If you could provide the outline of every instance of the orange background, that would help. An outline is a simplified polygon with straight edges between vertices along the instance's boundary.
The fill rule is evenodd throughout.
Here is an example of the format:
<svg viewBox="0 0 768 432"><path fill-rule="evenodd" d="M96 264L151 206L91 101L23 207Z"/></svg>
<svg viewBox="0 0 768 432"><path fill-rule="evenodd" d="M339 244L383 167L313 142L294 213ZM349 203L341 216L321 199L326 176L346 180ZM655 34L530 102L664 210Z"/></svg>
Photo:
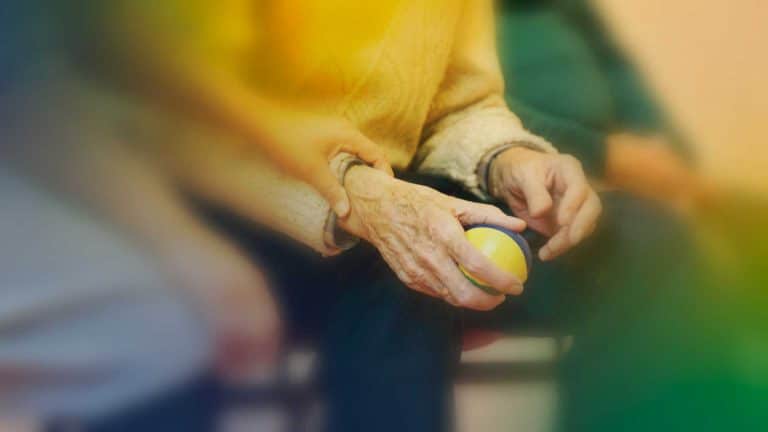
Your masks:
<svg viewBox="0 0 768 432"><path fill-rule="evenodd" d="M704 172L724 183L768 194L768 2L760 0L707 1L695 0L594 0L621 42L633 55L677 123L692 138Z"/></svg>

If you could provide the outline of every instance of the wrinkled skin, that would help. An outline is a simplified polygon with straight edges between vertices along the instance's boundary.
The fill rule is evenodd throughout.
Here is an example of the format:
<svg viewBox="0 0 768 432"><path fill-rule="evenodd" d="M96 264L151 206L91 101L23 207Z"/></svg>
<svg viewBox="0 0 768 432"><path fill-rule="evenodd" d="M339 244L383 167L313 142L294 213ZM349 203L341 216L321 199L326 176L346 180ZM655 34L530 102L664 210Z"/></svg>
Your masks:
<svg viewBox="0 0 768 432"><path fill-rule="evenodd" d="M479 310L491 310L504 301L504 295L490 295L476 287L464 277L458 267L460 265L503 294L518 295L523 289L521 282L514 276L499 269L466 240L463 226L486 223L497 225L515 231L522 231L527 223L523 220L508 216L494 206L466 201L448 196L429 188L395 179L371 168L361 166L350 169L344 182L352 208L351 216L341 222L345 229L373 244L398 277L410 288L429 295L442 298L453 305ZM500 155L492 165L493 190L536 228L552 236L541 255L547 259L554 258L582 240L593 230L601 209L599 200L587 182L579 163L569 156L547 154L521 148L513 148Z"/></svg>
<svg viewBox="0 0 768 432"><path fill-rule="evenodd" d="M514 213L526 221L531 228L550 237L548 241L539 251L539 257L543 260L551 260L573 248L593 232L602 211L600 199L590 185L578 160L569 155L551 154L541 153L518 147L507 150L495 159L491 168L489 186L491 194L507 203Z"/></svg>
<svg viewBox="0 0 768 432"><path fill-rule="evenodd" d="M525 226L524 221L506 215L496 207L464 201L440 193L432 189L398 180L366 167L356 167L351 169L345 182L352 206L352 216L342 224L348 230L373 244L400 279L411 288L426 294L442 298L455 305L482 310L492 309L503 301L504 297L486 294L470 283L459 270L457 263L501 292L508 294L522 293L522 285L514 276L498 269L465 239L463 225L485 223L496 224L515 231L521 231Z"/></svg>

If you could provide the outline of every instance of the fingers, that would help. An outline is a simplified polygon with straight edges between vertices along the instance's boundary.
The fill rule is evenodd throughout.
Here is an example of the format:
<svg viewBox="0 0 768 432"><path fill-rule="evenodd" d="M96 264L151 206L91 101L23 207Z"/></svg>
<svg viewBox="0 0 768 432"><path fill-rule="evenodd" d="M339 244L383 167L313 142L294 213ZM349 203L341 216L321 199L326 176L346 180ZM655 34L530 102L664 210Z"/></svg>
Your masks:
<svg viewBox="0 0 768 432"><path fill-rule="evenodd" d="M552 207L553 201L547 186L543 178L533 178L529 175L521 179L520 188L525 198L529 215L534 218L543 217Z"/></svg>
<svg viewBox="0 0 768 432"><path fill-rule="evenodd" d="M457 306L480 311L489 311L494 309L506 300L505 295L492 295L487 293L467 280L455 265L450 268L446 270L444 277L448 280L446 284L457 304Z"/></svg>
<svg viewBox="0 0 768 432"><path fill-rule="evenodd" d="M457 306L475 310L485 311L492 310L505 300L505 295L491 295L471 283L461 272L455 263L447 256L442 260L449 264L445 266L439 274L440 279L449 292L454 302L453 304Z"/></svg>
<svg viewBox="0 0 768 432"><path fill-rule="evenodd" d="M438 243L433 243L402 253L400 257L396 258L393 268L400 279L412 289L428 295L440 298L455 306L478 310L489 310L494 308L504 301L504 295L491 295L474 285L463 275L445 247L441 244L439 238L448 235L444 233L439 235ZM488 278L503 280L508 286L519 286L519 282L505 275L503 271L495 268L496 272ZM453 219L452 223L456 229L453 234L463 238L463 231L458 223ZM474 258L486 259L483 255ZM516 291L513 287L508 291ZM486 264L492 267L492 262Z"/></svg>
<svg viewBox="0 0 768 432"><path fill-rule="evenodd" d="M594 231L597 221L602 210L601 202L598 196L594 191L590 191L586 199L574 217L573 222L569 225L561 226L559 229L539 251L539 256L543 261L551 260L563 254L582 241Z"/></svg>
<svg viewBox="0 0 768 432"><path fill-rule="evenodd" d="M392 169L383 151L378 146L355 128L355 130L350 131L350 137L342 143L340 150L354 155L375 168L393 175Z"/></svg>
<svg viewBox="0 0 768 432"><path fill-rule="evenodd" d="M346 218L350 211L350 204L345 190L326 165L316 167L311 177L310 182L327 201L338 217ZM356 129L349 131L348 136L340 138L341 144L340 151L352 154L371 166L388 174L394 175L385 155L376 144L371 141Z"/></svg>
<svg viewBox="0 0 768 432"><path fill-rule="evenodd" d="M453 205L457 214L456 215L462 225L491 224L517 232L524 230L526 226L526 222L521 219L507 215L502 211L493 205L475 203L458 199L455 199Z"/></svg>
<svg viewBox="0 0 768 432"><path fill-rule="evenodd" d="M512 274L502 270L496 266L493 262L467 240L462 229L457 224L453 224L453 228L446 228L442 231L443 241L452 260L463 267L468 273L486 282L488 285L502 293L513 295L518 295L522 293L523 289L522 283Z"/></svg>
<svg viewBox="0 0 768 432"><path fill-rule="evenodd" d="M590 191L587 198L574 218L569 230L570 242L573 244L577 244L591 234L595 227L602 211L602 205L598 196L594 191Z"/></svg>
<svg viewBox="0 0 768 432"><path fill-rule="evenodd" d="M316 165L308 170L308 183L314 187L326 200L337 216L341 218L346 218L350 212L350 206L348 196L345 189L339 182L337 178L325 163Z"/></svg>
<svg viewBox="0 0 768 432"><path fill-rule="evenodd" d="M467 241L462 239L455 245L451 247L450 251L453 259L465 269L468 273L485 282L486 284L500 292L511 295L520 295L523 291L523 286L520 280L512 274L500 269L476 248Z"/></svg>
<svg viewBox="0 0 768 432"><path fill-rule="evenodd" d="M539 258L544 261L551 260L563 254L572 246L569 240L568 232L569 231L567 227L563 227L555 233L539 251Z"/></svg>
<svg viewBox="0 0 768 432"><path fill-rule="evenodd" d="M572 156L564 155L556 155L550 162L552 181L548 182L548 175L537 175L541 171L533 170L525 171L523 176L519 177L518 187L525 199L525 211L521 214L527 214L530 224L535 228L550 228L539 231L552 234L546 245L540 250L539 255L542 260L550 260L562 254L580 242L592 232L601 210L599 199L590 186L579 161Z"/></svg>
<svg viewBox="0 0 768 432"><path fill-rule="evenodd" d="M581 168L581 164L574 158L570 156L565 156L563 167L561 171L561 177L565 191L557 206L557 223L562 226L571 225L574 218L584 202L588 197L591 191L591 188Z"/></svg>

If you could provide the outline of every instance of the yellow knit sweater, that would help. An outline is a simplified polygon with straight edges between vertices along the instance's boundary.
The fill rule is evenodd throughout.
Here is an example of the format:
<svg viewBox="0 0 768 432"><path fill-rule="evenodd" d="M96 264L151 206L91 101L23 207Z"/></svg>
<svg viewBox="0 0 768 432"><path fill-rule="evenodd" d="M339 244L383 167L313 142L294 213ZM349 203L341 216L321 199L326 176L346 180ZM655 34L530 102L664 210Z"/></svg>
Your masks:
<svg viewBox="0 0 768 432"><path fill-rule="evenodd" d="M201 58L200 67L215 64L246 80L255 95L288 107L344 116L385 150L393 166L446 176L462 183L482 196L476 172L479 161L490 151L506 144L519 144L553 152L549 143L527 132L503 102L503 83L495 51L492 0L384 0L363 2L344 0L225 0L217 2L186 1L170 16L168 35L189 38L186 46ZM275 173L266 163L259 171L232 159L226 174L247 180L249 192L256 192L262 202L258 211L265 222L325 254L337 252L322 239L329 206L308 187ZM209 163L217 157L203 157L197 163ZM246 193L229 188L227 194ZM242 166L243 173L237 173L235 166Z"/></svg>

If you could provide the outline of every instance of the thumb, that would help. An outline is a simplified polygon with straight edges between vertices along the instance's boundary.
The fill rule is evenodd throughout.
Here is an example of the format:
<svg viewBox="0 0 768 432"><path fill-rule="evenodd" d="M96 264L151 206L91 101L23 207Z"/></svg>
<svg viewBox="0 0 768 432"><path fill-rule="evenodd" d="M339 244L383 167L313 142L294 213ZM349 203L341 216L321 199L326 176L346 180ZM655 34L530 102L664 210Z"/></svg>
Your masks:
<svg viewBox="0 0 768 432"><path fill-rule="evenodd" d="M552 208L553 202L552 198L543 180L543 179L530 178L530 177L521 182L520 187L525 198L528 212L531 217L537 218L543 216Z"/></svg>
<svg viewBox="0 0 768 432"><path fill-rule="evenodd" d="M383 151L372 141L358 130L353 130L342 143L340 150L354 155L362 160L367 164L390 175L393 175L392 169Z"/></svg>
<svg viewBox="0 0 768 432"><path fill-rule="evenodd" d="M308 181L317 191L321 195L324 197L336 215L340 218L345 218L349 215L350 209L349 199L345 190L331 170L325 164L312 169Z"/></svg>
<svg viewBox="0 0 768 432"><path fill-rule="evenodd" d="M525 221L516 217L507 215L498 208L492 205L464 201L457 198L454 202L457 210L457 217L463 226L482 224L490 224L499 226L515 232L519 232L524 230L526 226Z"/></svg>

